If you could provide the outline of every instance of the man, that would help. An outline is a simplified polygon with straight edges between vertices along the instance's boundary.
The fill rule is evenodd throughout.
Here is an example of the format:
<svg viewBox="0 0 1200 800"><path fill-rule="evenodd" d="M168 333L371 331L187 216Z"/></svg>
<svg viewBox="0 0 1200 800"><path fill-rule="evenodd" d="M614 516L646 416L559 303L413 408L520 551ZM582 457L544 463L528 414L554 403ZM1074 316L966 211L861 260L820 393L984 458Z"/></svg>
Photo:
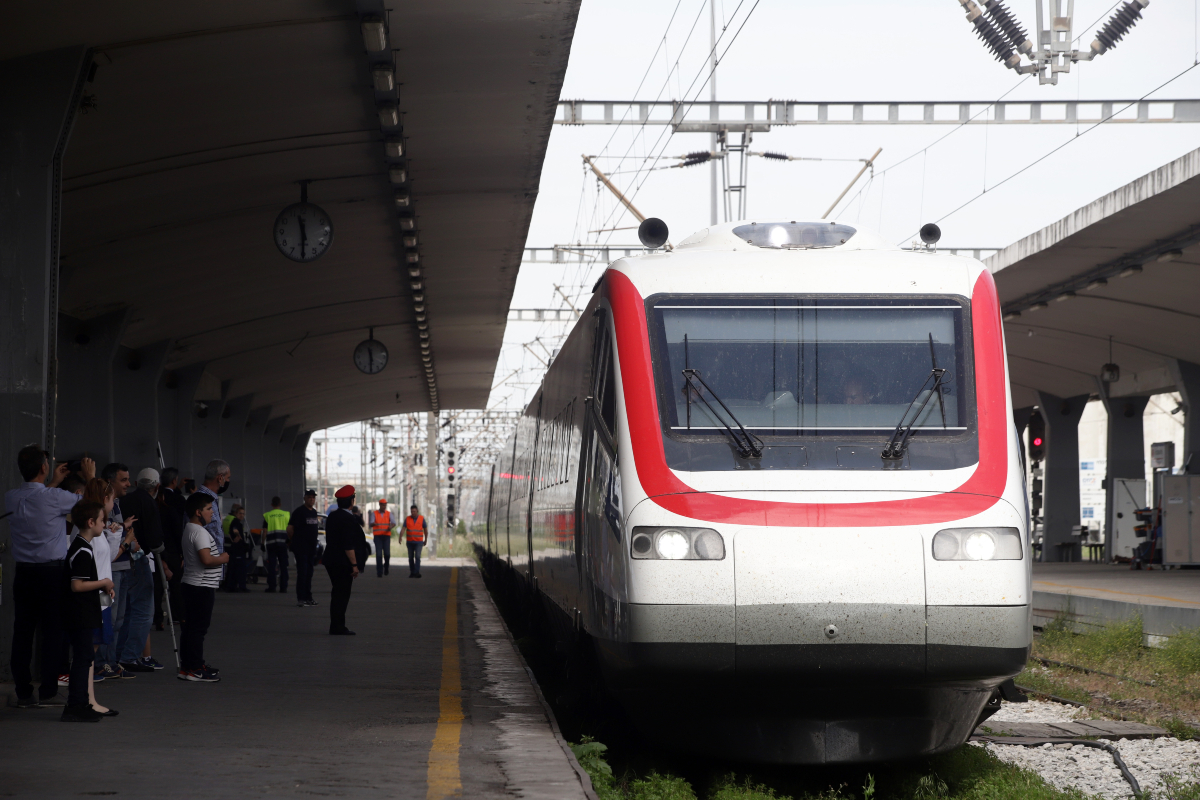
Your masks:
<svg viewBox="0 0 1200 800"><path fill-rule="evenodd" d="M126 610L129 601L128 594L131 585L127 579L134 558L144 558L144 553L135 538L128 549L121 551L112 564L112 577L114 585L114 603L112 607L112 635L110 644L101 646L101 659L107 668L100 673L105 677L134 678L132 672L121 669L118 663L121 654L117 644L119 632L123 627ZM114 500L110 521L111 528L124 535L128 528L136 525L137 520L123 514L120 503L131 487L128 467L119 461L104 466L99 475L112 489Z"/></svg>
<svg viewBox="0 0 1200 800"><path fill-rule="evenodd" d="M316 508L316 491L309 489L305 492L303 505L293 511L287 526L287 536L296 561L296 589L297 603L298 607L316 606L317 602L312 595L312 578L315 565L319 531L319 514Z"/></svg>
<svg viewBox="0 0 1200 800"><path fill-rule="evenodd" d="M5 502L9 517L12 554L16 563L13 588L14 624L10 663L16 689L10 704L23 708L66 704L58 694L58 679L62 666L62 603L65 583L64 562L69 544L66 519L80 497L58 487L70 472L68 464L58 464L51 476L48 453L33 444L20 450L16 461L24 482L21 487L6 492ZM41 628L40 674L41 682L35 697L31 669L35 632ZM88 480L95 476L95 464L90 458L83 458L81 471Z"/></svg>
<svg viewBox="0 0 1200 800"><path fill-rule="evenodd" d="M353 486L345 485L334 494L339 507L326 520L326 545L323 561L332 585L330 613L330 635L356 635L346 627L345 617L354 579L361 573L358 561L357 545L363 538L363 531L348 509L353 505L355 490Z"/></svg>
<svg viewBox="0 0 1200 800"><path fill-rule="evenodd" d="M276 565L278 565L279 580L278 587L279 593L286 593L289 579L288 568L289 525L290 515L281 508L281 498L276 496L271 499L272 509L264 513L263 526L265 537L267 584L266 593L276 593Z"/></svg>
<svg viewBox="0 0 1200 800"><path fill-rule="evenodd" d="M124 493L119 502L124 519L136 519L134 530L139 550L133 553L122 581L122 589L126 602L120 628L115 628L117 661L122 669L131 672L151 672L159 668L151 664L152 658L144 658L144 651L153 621L155 602L155 568L151 554L163 548L162 526L156 496L159 489L160 476L156 470L147 467L138 474L137 488L132 492ZM128 470L119 470L124 465L116 464L118 473L123 473L128 484Z"/></svg>
<svg viewBox="0 0 1200 800"><path fill-rule="evenodd" d="M195 490L206 494L211 498L213 511L212 521L204 525L216 543L218 555L224 554L224 535L219 495L223 494L229 487L231 479L231 469L229 464L223 460L215 459L209 462L206 468L203 484Z"/></svg>
<svg viewBox="0 0 1200 800"><path fill-rule="evenodd" d="M382 577L388 574L390 563L390 548L392 533L396 526L391 517L386 498L380 498L378 510L369 512L370 525L374 539L374 547L376 563L377 577Z"/></svg>
<svg viewBox="0 0 1200 800"><path fill-rule="evenodd" d="M180 585L182 577L182 534L187 521L185 507L187 502L179 490L181 482L178 469L169 467L163 470L160 479L160 515L165 550L163 557L169 573L168 588L172 618L176 620L181 619L182 605L180 594Z"/></svg>
<svg viewBox="0 0 1200 800"><path fill-rule="evenodd" d="M425 543L428 532L426 520L418 511L418 507L414 504L410 508L410 515L405 520L406 543L409 557L410 578L421 578L420 568L421 564L421 551Z"/></svg>

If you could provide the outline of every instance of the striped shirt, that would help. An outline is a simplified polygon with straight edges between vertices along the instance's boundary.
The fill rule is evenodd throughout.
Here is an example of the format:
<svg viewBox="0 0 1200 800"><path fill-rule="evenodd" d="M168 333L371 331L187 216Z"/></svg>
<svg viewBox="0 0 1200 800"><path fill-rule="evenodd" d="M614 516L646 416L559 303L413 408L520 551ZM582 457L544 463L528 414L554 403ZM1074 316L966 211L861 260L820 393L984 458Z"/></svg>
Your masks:
<svg viewBox="0 0 1200 800"><path fill-rule="evenodd" d="M198 551L206 548L214 558L220 554L213 536L205 527L189 522L185 528L182 539L183 549L184 572L182 582L190 585L216 589L222 576L222 566L207 567L200 560Z"/></svg>

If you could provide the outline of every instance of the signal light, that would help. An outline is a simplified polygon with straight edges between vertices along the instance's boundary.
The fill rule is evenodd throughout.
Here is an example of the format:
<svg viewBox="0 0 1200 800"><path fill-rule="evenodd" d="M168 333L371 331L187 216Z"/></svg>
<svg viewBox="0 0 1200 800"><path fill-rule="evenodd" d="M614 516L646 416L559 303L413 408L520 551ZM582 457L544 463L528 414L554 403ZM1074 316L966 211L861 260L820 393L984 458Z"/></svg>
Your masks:
<svg viewBox="0 0 1200 800"><path fill-rule="evenodd" d="M1029 419L1029 441L1030 445L1028 455L1029 461L1040 462L1045 459L1046 451L1046 427L1044 419L1039 411L1034 413Z"/></svg>
<svg viewBox="0 0 1200 800"><path fill-rule="evenodd" d="M452 475L455 473L455 467L453 466L449 466L448 469L448 473Z"/></svg>
<svg viewBox="0 0 1200 800"><path fill-rule="evenodd" d="M1044 440L1040 437L1035 437L1032 443L1034 447L1041 447Z"/></svg>

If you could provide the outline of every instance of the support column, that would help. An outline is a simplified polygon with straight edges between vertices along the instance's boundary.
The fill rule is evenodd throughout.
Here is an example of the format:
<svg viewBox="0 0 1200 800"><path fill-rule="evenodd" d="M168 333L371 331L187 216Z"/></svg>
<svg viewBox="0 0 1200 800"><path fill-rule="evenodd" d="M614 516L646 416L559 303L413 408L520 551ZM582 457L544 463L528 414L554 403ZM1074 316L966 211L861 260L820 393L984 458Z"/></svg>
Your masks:
<svg viewBox="0 0 1200 800"><path fill-rule="evenodd" d="M137 350L119 347L111 370L112 382L112 416L114 459L130 466L135 476L144 467L163 468L159 462L158 445L160 438L158 388L162 375L163 365L174 340L165 340Z"/></svg>
<svg viewBox="0 0 1200 800"><path fill-rule="evenodd" d="M246 484L244 470L246 459L246 444L245 429L251 410L253 395L242 395L225 401L218 425L218 436L222 458L229 462L233 471L233 494L245 500L245 488ZM256 527L260 522L254 522L250 527ZM252 521L248 515L247 522Z"/></svg>
<svg viewBox="0 0 1200 800"><path fill-rule="evenodd" d="M1107 412L1105 541L1105 559L1111 561L1115 527L1114 523L1116 478L1145 479L1143 420L1144 412L1150 397L1109 397L1107 384L1099 382L1101 399Z"/></svg>
<svg viewBox="0 0 1200 800"><path fill-rule="evenodd" d="M1064 561L1064 548L1057 545L1074 542L1078 548L1078 541L1071 538L1072 527L1079 524L1080 508L1078 424L1090 395L1062 398L1038 391L1040 410L1047 427L1046 456L1043 466L1044 470L1043 545L1042 561Z"/></svg>
<svg viewBox="0 0 1200 800"><path fill-rule="evenodd" d="M62 458L75 459L86 453L97 461L97 470L116 458L114 427L114 393L113 376L120 339L124 332L128 311L122 310L85 321L62 315L58 319L58 398L56 406L56 454Z"/></svg>
<svg viewBox="0 0 1200 800"><path fill-rule="evenodd" d="M195 397L205 368L204 362L173 370L166 371L158 384L159 436L167 466L179 469L181 479L194 481L198 487L203 482L203 466L200 473L196 473L191 423L194 412Z"/></svg>
<svg viewBox="0 0 1200 800"><path fill-rule="evenodd" d="M244 431L244 440L242 476L248 519L254 520L256 527L268 505L264 504L263 457L263 436L270 414L271 406L266 406L251 410Z"/></svg>
<svg viewBox="0 0 1200 800"><path fill-rule="evenodd" d="M294 494L295 508L303 502L303 492L309 488L316 488L315 484L310 487L307 482L307 465L306 456L307 446L311 438L312 432L302 432L297 435L292 447L290 475L296 489Z"/></svg>
<svg viewBox="0 0 1200 800"><path fill-rule="evenodd" d="M294 465L294 444L299 434L299 425L293 425L284 428L282 432L278 456L278 465L279 485L277 491L283 502L283 507L289 511L299 505L303 487L301 482L296 479Z"/></svg>
<svg viewBox="0 0 1200 800"><path fill-rule="evenodd" d="M23 480L17 469L16 454L24 445L39 444L56 453L54 438L60 224L61 166L90 58L84 47L74 47L0 62L0 288L0 435L0 484L6 489L18 486ZM10 680L9 660L12 628L12 578L3 581L0 602L0 671L0 680ZM0 564L5 576L14 575L8 524L0 521Z"/></svg>
<svg viewBox="0 0 1200 800"><path fill-rule="evenodd" d="M431 554L436 553L436 543L440 529L438 525L440 501L438 494L438 463L439 413L430 411L426 413L427 421L427 444L426 463L427 469L426 506L423 510L433 540L428 545Z"/></svg>
<svg viewBox="0 0 1200 800"><path fill-rule="evenodd" d="M1181 395L1181 404L1184 408L1184 439L1183 452L1177 456L1177 465L1181 467L1186 466L1186 472L1190 474L1200 474L1200 419L1195 419L1193 411L1200 412L1200 365L1175 359L1171 365L1177 389Z"/></svg>
<svg viewBox="0 0 1200 800"><path fill-rule="evenodd" d="M198 484L203 478L203 474L208 463L215 459L222 459L234 465L223 449L220 434L223 415L229 388L228 381L221 385L219 393L214 390L210 377L205 389L199 393L193 402L191 424L194 470L199 476ZM205 394L218 394L214 398ZM228 503L222 506L223 513Z"/></svg>

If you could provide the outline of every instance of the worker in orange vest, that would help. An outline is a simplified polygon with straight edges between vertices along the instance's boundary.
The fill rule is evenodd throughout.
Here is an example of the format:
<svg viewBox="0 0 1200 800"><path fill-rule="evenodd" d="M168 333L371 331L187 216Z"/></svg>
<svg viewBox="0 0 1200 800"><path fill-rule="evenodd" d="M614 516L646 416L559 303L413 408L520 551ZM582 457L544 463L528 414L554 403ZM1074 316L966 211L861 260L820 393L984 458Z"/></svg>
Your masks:
<svg viewBox="0 0 1200 800"><path fill-rule="evenodd" d="M419 514L418 508L415 504L410 507L410 515L404 521L410 570L410 578L421 578L420 569L421 564L420 559L422 549L426 540L428 529L425 518Z"/></svg>
<svg viewBox="0 0 1200 800"><path fill-rule="evenodd" d="M380 498L378 506L378 510L369 512L369 521L374 539L374 543L377 577L382 577L388 574L390 563L390 550L392 532L396 527L392 520L391 513L388 508L386 498Z"/></svg>

